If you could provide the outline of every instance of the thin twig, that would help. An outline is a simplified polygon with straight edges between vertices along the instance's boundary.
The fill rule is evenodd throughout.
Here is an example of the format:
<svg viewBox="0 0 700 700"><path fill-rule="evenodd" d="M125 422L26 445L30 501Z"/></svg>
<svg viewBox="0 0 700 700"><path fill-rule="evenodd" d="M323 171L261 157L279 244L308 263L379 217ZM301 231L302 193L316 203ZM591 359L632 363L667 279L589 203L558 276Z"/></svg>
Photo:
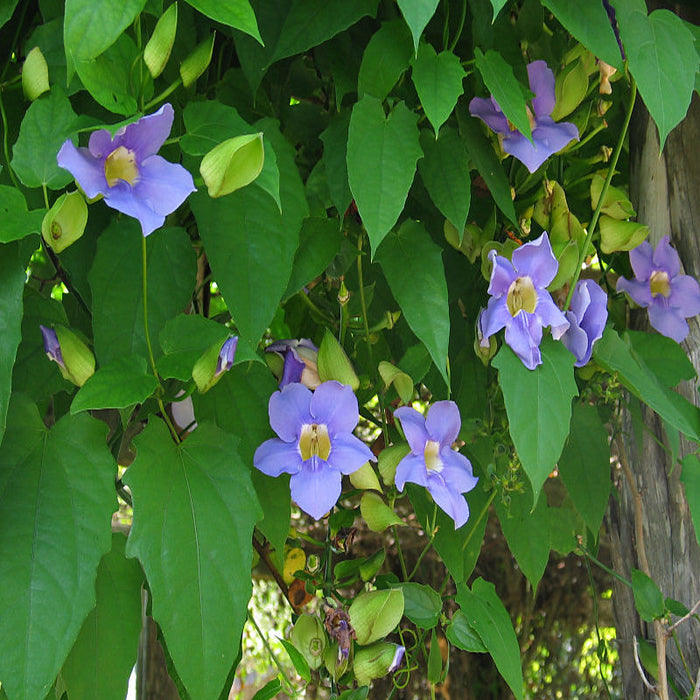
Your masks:
<svg viewBox="0 0 700 700"><path fill-rule="evenodd" d="M694 692L691 700L700 700L700 669L699 669L697 674L696 679L694 690Z"/></svg>
<svg viewBox="0 0 700 700"><path fill-rule="evenodd" d="M668 627L666 633L668 637L672 636L673 632L677 627L690 618L696 614L700 608L700 599L687 614L682 617L672 625Z"/></svg>
<svg viewBox="0 0 700 700"><path fill-rule="evenodd" d="M647 689L654 694L658 694L657 690L654 686L650 684L646 677L646 675L641 663L639 655L639 647L638 642L636 637L637 636L633 637L634 655L635 665L642 680Z"/></svg>
<svg viewBox="0 0 700 700"><path fill-rule="evenodd" d="M252 542L255 549L273 577L278 587L283 594L286 600L291 603L289 600L289 589L282 576L270 558L269 551L267 543L261 544L253 534Z"/></svg>

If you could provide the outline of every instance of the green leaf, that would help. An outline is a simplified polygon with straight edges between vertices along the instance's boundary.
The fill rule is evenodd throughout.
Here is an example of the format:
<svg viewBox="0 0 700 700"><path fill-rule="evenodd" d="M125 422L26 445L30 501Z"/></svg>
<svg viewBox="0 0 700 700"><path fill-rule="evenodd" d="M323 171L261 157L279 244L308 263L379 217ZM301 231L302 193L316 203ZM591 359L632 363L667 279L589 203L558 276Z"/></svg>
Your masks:
<svg viewBox="0 0 700 700"><path fill-rule="evenodd" d="M33 233L40 233L42 220L46 212L45 209L27 211L27 206L23 195L17 188L5 185L0 185L0 242L6 243L21 239Z"/></svg>
<svg viewBox="0 0 700 700"><path fill-rule="evenodd" d="M348 134L351 112L345 108L336 116L332 117L327 127L320 137L324 144L323 157L330 194L339 216L342 217L352 201L352 194L348 183L347 162L347 148Z"/></svg>
<svg viewBox="0 0 700 700"><path fill-rule="evenodd" d="M143 319L142 256L142 232L138 222L128 217L111 224L100 236L93 266L88 277L91 286L95 351L100 364L105 365L117 358L134 354L147 356ZM196 259L189 238L182 228L166 228L155 231L146 239L148 268L147 272L149 328L151 338L155 340L166 321L174 316L189 303L195 283Z"/></svg>
<svg viewBox="0 0 700 700"><path fill-rule="evenodd" d="M270 700L278 695L278 693L282 691L282 686L279 678L275 678L267 683L264 687L257 691L251 700Z"/></svg>
<svg viewBox="0 0 700 700"><path fill-rule="evenodd" d="M524 493L510 493L510 507L505 506L499 498L494 501L499 521L509 547L523 573L535 590L541 579L548 561L550 549L549 534L549 515L546 499L540 500L532 511L533 495L529 490Z"/></svg>
<svg viewBox="0 0 700 700"><path fill-rule="evenodd" d="M73 644L86 616L95 604L95 578L100 558L109 550L111 539L111 515L117 506L114 488L115 464L105 444L105 426L87 415L65 416L49 431L44 425L35 406L24 397L16 396L10 404L5 437L0 455L0 579L0 676L9 697L43 700Z"/></svg>
<svg viewBox="0 0 700 700"><path fill-rule="evenodd" d="M0 28L11 18L17 5L19 0L0 0Z"/></svg>
<svg viewBox="0 0 700 700"><path fill-rule="evenodd" d="M557 463L569 431L571 412L571 400L578 392L574 378L573 367L575 359L562 343L546 337L540 346L543 363L533 370L528 369L505 343L492 362L499 371L499 384L503 392L509 423L509 431L523 467L532 485L534 494L533 507L537 504L542 486Z"/></svg>
<svg viewBox="0 0 700 700"><path fill-rule="evenodd" d="M635 354L630 347L615 331L608 327L601 338L594 347L594 357L599 364L612 373L616 373L619 380L630 392L643 401L671 425L682 432L690 439L700 442L700 411L681 396L661 384L657 378Z"/></svg>
<svg viewBox="0 0 700 700"><path fill-rule="evenodd" d="M468 153L487 185L497 205L511 222L518 223L511 195L511 187L502 167L490 142L483 134L477 122L468 112L464 104L460 102L456 112L460 135L464 141Z"/></svg>
<svg viewBox="0 0 700 700"><path fill-rule="evenodd" d="M442 598L436 591L429 586L416 583L403 583L398 586L404 593L404 615L416 625L424 629L432 629L437 625L442 608Z"/></svg>
<svg viewBox="0 0 700 700"><path fill-rule="evenodd" d="M520 84L515 77L512 68L497 51L489 50L484 54L477 46L475 52L476 65L487 87L505 115L518 131L531 140L531 128L527 112L527 105Z"/></svg>
<svg viewBox="0 0 700 700"><path fill-rule="evenodd" d="M428 349L435 364L448 386L447 362L450 328L447 287L442 259L442 250L432 240L422 224L408 219L398 230L387 236L377 254L377 259L381 266L394 296L400 307L411 329Z"/></svg>
<svg viewBox="0 0 700 700"><path fill-rule="evenodd" d="M438 55L430 44L422 43L412 67L412 79L426 115L433 127L437 138L440 128L450 115L463 91L462 82L466 74L457 55L445 50Z"/></svg>
<svg viewBox="0 0 700 700"><path fill-rule="evenodd" d="M123 700L127 693L129 678L136 659L142 623L141 606L141 588L143 584L143 573L137 561L125 558L126 537L120 533L112 533L112 550L102 558L97 573L96 588L96 605L83 624L79 635L61 671L61 676L72 700Z"/></svg>
<svg viewBox="0 0 700 700"><path fill-rule="evenodd" d="M260 35L255 14L248 0L229 0L222 2L215 0L186 0L188 4L211 19L239 30L256 39L262 46L263 42Z"/></svg>
<svg viewBox="0 0 700 700"><path fill-rule="evenodd" d="M622 65L622 56L611 24L602 2L570 2L570 0L542 0L542 4L554 14L559 21L572 35L595 55L607 63L620 69Z"/></svg>
<svg viewBox="0 0 700 700"><path fill-rule="evenodd" d="M72 135L77 118L65 93L54 87L51 92L36 99L28 108L20 126L19 137L13 148L11 166L24 185L28 187L40 187L44 185L51 189L61 189L72 180L72 175L57 165L56 156L64 141Z"/></svg>
<svg viewBox="0 0 700 700"><path fill-rule="evenodd" d="M467 617L463 611L457 610L454 614L450 623L445 632L447 639L455 646L465 651L477 653L485 653L488 651L475 629L470 625Z"/></svg>
<svg viewBox="0 0 700 700"><path fill-rule="evenodd" d="M591 532L598 532L607 507L611 484L610 475L610 450L608 442L608 433L600 418L596 409L588 404L576 403L574 407L569 436L558 463L559 472L576 509L580 513Z"/></svg>
<svg viewBox="0 0 700 700"><path fill-rule="evenodd" d="M118 358L98 370L89 378L77 393L71 405L71 413L78 413L82 411L109 408L126 408L138 403L142 403L155 392L158 386L158 382L154 375L149 372L145 358L137 355Z"/></svg>
<svg viewBox="0 0 700 700"><path fill-rule="evenodd" d="M685 26L680 18L668 10L656 10L647 17L645 4L629 0L618 0L615 5L621 36L627 56L630 71L636 81L641 96L658 128L661 151L668 133L686 116L695 84L695 76L698 69L698 55L695 50L693 35Z"/></svg>
<svg viewBox="0 0 700 700"><path fill-rule="evenodd" d="M237 440L210 424L201 424L179 445L175 444L163 422L153 419L135 440L137 456L123 478L132 490L134 518L126 555L139 558L146 574L153 599L153 616L160 626L179 676L190 695L198 698L219 697L238 650L251 592L251 581L247 575L252 561L251 537L260 509L247 468L239 456Z"/></svg>
<svg viewBox="0 0 700 700"><path fill-rule="evenodd" d="M440 131L439 138L435 139L425 129L421 134L420 141L424 156L418 163L418 170L432 200L443 215L453 224L457 231L462 232L466 223L471 202L471 186L468 156L464 144L455 128L443 127Z"/></svg>
<svg viewBox="0 0 700 700"><path fill-rule="evenodd" d="M404 71L408 69L413 52L410 35L405 24L399 20L385 22L371 38L364 52L358 75L358 99L369 94L382 102L398 81Z"/></svg>
<svg viewBox="0 0 700 700"><path fill-rule="evenodd" d="M434 684L439 682L442 674L442 660L436 630L432 631L427 664L427 679L429 683Z"/></svg>
<svg viewBox="0 0 700 700"><path fill-rule="evenodd" d="M369 687L364 686L357 689L343 691L337 700L366 700L369 692Z"/></svg>
<svg viewBox="0 0 700 700"><path fill-rule="evenodd" d="M494 585L479 577L473 584L471 591L465 584L459 584L456 599L469 624L476 632L494 661L501 675L506 681L518 700L523 699L523 678L520 663L520 649L510 617L503 604L496 593Z"/></svg>
<svg viewBox="0 0 700 700"><path fill-rule="evenodd" d="M66 0L64 24L64 40L66 56L75 61L92 59L101 54L112 45L143 9L146 0Z"/></svg>
<svg viewBox="0 0 700 700"><path fill-rule="evenodd" d="M696 370L680 344L661 334L639 331L627 330L626 335L635 353L654 374L662 385L670 388L674 387L681 381L694 379L696 375Z"/></svg>
<svg viewBox="0 0 700 700"><path fill-rule="evenodd" d="M495 22L501 10L506 4L508 0L491 0L491 4L493 8L493 16L492 23Z"/></svg>
<svg viewBox="0 0 700 700"><path fill-rule="evenodd" d="M664 597L655 582L648 576L638 569L632 568L631 575L631 579L632 587L636 609L642 619L649 622L664 615L665 611Z"/></svg>
<svg viewBox="0 0 700 700"><path fill-rule="evenodd" d="M422 154L419 143L419 133L416 124L416 115L401 101L386 118L380 101L370 96L365 96L353 108L349 129L347 160L349 183L361 217L370 239L373 255L388 232L396 222L402 210L415 173L416 163Z"/></svg>
<svg viewBox="0 0 700 700"><path fill-rule="evenodd" d="M700 460L696 454L686 455L682 460L682 468L680 479L684 486L685 496L693 523L697 542L700 544Z"/></svg>
<svg viewBox="0 0 700 700"><path fill-rule="evenodd" d="M414 49L417 54L419 41L424 29L435 13L440 0L398 0L398 4L406 23L410 29L413 39Z"/></svg>
<svg viewBox="0 0 700 700"><path fill-rule="evenodd" d="M279 638L280 643L283 645L289 656L295 669L301 678L307 682L310 682L311 676L309 665L305 658L297 648L293 644L286 640Z"/></svg>

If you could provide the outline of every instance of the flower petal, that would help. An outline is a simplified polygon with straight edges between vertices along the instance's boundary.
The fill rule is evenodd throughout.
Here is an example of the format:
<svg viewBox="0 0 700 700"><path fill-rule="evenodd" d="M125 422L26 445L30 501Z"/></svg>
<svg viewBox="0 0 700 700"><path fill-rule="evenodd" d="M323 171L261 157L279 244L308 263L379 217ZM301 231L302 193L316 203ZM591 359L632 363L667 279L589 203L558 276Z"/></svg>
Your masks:
<svg viewBox="0 0 700 700"><path fill-rule="evenodd" d="M491 297L486 308L481 316L481 329L483 334L483 338L487 339L498 331L512 323L512 316L507 308L506 297Z"/></svg>
<svg viewBox="0 0 700 700"><path fill-rule="evenodd" d="M453 401L444 401L436 401L429 409L425 422L425 427L431 439L437 441L443 447L450 447L457 438L461 425L461 418L457 404Z"/></svg>
<svg viewBox="0 0 700 700"><path fill-rule="evenodd" d="M440 452L443 464L440 475L448 487L456 492L463 493L470 491L475 487L478 482L478 477L473 476L472 466L467 457L456 451L451 449L446 449Z"/></svg>
<svg viewBox="0 0 700 700"><path fill-rule="evenodd" d="M536 117L549 116L553 110L555 105L555 79L552 71L543 60L539 60L530 63L527 67L529 85L531 90L535 95L532 101L533 109Z"/></svg>
<svg viewBox="0 0 700 700"><path fill-rule="evenodd" d="M304 468L290 478L291 497L300 508L315 519L318 520L334 506L340 496L342 484L342 478L340 472L328 466L326 462L315 456L304 464Z"/></svg>
<svg viewBox="0 0 700 700"><path fill-rule="evenodd" d="M284 442L292 443L296 446L303 425L313 423L314 421L309 409L312 396L311 390L300 384L290 384L270 396L268 411L271 426L274 431Z"/></svg>
<svg viewBox="0 0 700 700"><path fill-rule="evenodd" d="M569 326L569 322L566 317L553 301L549 293L542 288L537 291L538 298L534 314L540 319L542 326L547 326L551 327L552 337L556 340L560 339Z"/></svg>
<svg viewBox="0 0 700 700"><path fill-rule="evenodd" d="M395 418L398 418L407 441L413 453L423 456L425 445L429 438L426 428L425 420L422 414L412 407L403 406L395 410L394 414Z"/></svg>
<svg viewBox="0 0 700 700"><path fill-rule="evenodd" d="M254 466L262 472L272 477L276 477L283 473L296 474L303 468L304 463L295 443L285 442L277 438L273 438L264 442L256 449L253 460Z"/></svg>
<svg viewBox="0 0 700 700"><path fill-rule="evenodd" d="M538 238L521 246L513 251L512 259L519 276L528 276L538 290L546 287L551 283L558 271L558 262L553 253L547 232L543 232Z"/></svg>
<svg viewBox="0 0 700 700"><path fill-rule="evenodd" d="M536 314L529 314L521 309L513 319L512 323L506 327L505 338L506 342L520 359L527 368L531 370L542 363L539 347L542 337L542 325Z"/></svg>
<svg viewBox="0 0 700 700"><path fill-rule="evenodd" d="M629 280L621 276L616 283L616 291L627 293L634 302L643 307L649 307L652 303L654 298L651 293L648 277L646 281L640 281L636 279ZM631 252L630 257L631 260Z"/></svg>
<svg viewBox="0 0 700 700"><path fill-rule="evenodd" d="M351 387L335 381L328 381L319 385L311 397L310 412L316 422L326 424L331 439L339 433L352 433L359 419L359 412L357 400Z"/></svg>
<svg viewBox="0 0 700 700"><path fill-rule="evenodd" d="M694 277L687 275L680 275L671 281L671 295L669 298L669 302L672 307L678 309L681 314L686 318L692 317L700 313L700 286Z"/></svg>
<svg viewBox="0 0 700 700"><path fill-rule="evenodd" d="M368 446L358 438L351 434L342 433L334 436L331 440L331 450L327 460L329 464L343 474L351 474L368 461L376 461L376 458Z"/></svg>
<svg viewBox="0 0 700 700"><path fill-rule="evenodd" d="M542 149L535 143L530 142L526 137L519 132L512 132L511 135L503 139L502 145L505 152L512 155L523 163L527 168L530 173L536 172L541 165L552 155L552 152Z"/></svg>
<svg viewBox="0 0 700 700"><path fill-rule="evenodd" d="M550 155L556 153L561 150L573 140L579 140L579 134L578 129L574 124L567 122L555 122L549 117L537 118L536 126L533 130L533 139L539 150L547 151Z"/></svg>
<svg viewBox="0 0 700 700"><path fill-rule="evenodd" d="M588 338L587 334L578 324L578 320L575 314L571 311L567 311L566 316L570 323L570 326L561 338L562 342L565 346L577 359L575 366L580 367L586 364L590 358Z"/></svg>
<svg viewBox="0 0 700 700"><path fill-rule="evenodd" d="M469 507L463 495L454 491L445 484L440 475L434 474L430 474L427 488L436 504L448 515L455 521L455 530L466 523L469 517Z"/></svg>
<svg viewBox="0 0 700 700"><path fill-rule="evenodd" d="M283 373L279 385L281 388L291 383L297 383L301 382L303 372L306 366L304 362L299 359L294 349L290 348L285 351L284 358Z"/></svg>
<svg viewBox="0 0 700 700"><path fill-rule="evenodd" d="M399 491L403 491L406 482L414 483L424 487L428 487L428 477L427 470L424 459L412 453L408 453L398 464L395 474L395 483L396 487Z"/></svg>
<svg viewBox="0 0 700 700"><path fill-rule="evenodd" d="M469 104L469 110L472 116L482 119L494 132L502 134L508 134L510 130L507 119L493 98L484 98L474 97Z"/></svg>
<svg viewBox="0 0 700 700"><path fill-rule="evenodd" d="M104 191L104 201L108 206L136 219L140 222L143 235L147 236L152 232L162 226L166 217L155 212L146 201L135 196L133 189L127 182L120 180L116 185Z"/></svg>
<svg viewBox="0 0 700 700"><path fill-rule="evenodd" d="M512 283L517 278L517 273L512 262L505 257L497 254L495 250L489 252L488 257L492 264L492 269L488 292L490 295L498 297L506 295Z"/></svg>
<svg viewBox="0 0 700 700"><path fill-rule="evenodd" d="M86 148L76 148L71 141L67 140L62 146L57 155L57 162L60 167L69 171L76 180L89 199L93 198L106 191L108 187L105 176L103 162L94 158Z"/></svg>
<svg viewBox="0 0 700 700"><path fill-rule="evenodd" d="M160 156L154 155L142 161L139 165L139 179L134 186L134 195L145 201L152 210L161 215L165 216L176 210L195 189L191 174L181 165L168 162Z"/></svg>
<svg viewBox="0 0 700 700"><path fill-rule="evenodd" d="M120 144L135 152L137 163L158 152L158 151L170 134L174 117L174 111L170 104L166 102L157 112L141 118L137 121L126 126L123 132L119 134Z"/></svg>
<svg viewBox="0 0 700 700"><path fill-rule="evenodd" d="M630 263L637 280L642 281L649 280L654 270L653 255L653 249L651 245L648 241L644 241L639 245L630 251L629 254ZM631 294L632 298L635 297Z"/></svg>
<svg viewBox="0 0 700 700"><path fill-rule="evenodd" d="M670 278L677 276L681 269L680 258L676 250L670 244L669 236L665 235L660 240L656 246L652 258L654 269L658 270L662 270L667 273Z"/></svg>
<svg viewBox="0 0 700 700"><path fill-rule="evenodd" d="M683 315L678 311L664 304L659 304L653 303L648 309L649 322L653 328L663 335L668 337L680 343L685 339L689 332L689 326Z"/></svg>
<svg viewBox="0 0 700 700"><path fill-rule="evenodd" d="M109 131L105 129L101 129L91 133L88 144L89 153L96 159L100 159L104 162L105 158L120 144L115 144Z"/></svg>

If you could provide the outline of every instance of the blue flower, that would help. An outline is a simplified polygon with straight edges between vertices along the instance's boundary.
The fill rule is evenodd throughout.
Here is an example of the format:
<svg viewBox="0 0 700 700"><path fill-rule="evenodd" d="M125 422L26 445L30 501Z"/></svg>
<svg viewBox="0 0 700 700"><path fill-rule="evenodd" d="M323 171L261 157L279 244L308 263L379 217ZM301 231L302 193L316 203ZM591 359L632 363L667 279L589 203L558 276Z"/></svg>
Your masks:
<svg viewBox="0 0 700 700"><path fill-rule="evenodd" d="M368 461L376 459L370 449L352 433L359 419L357 400L351 388L333 380L319 385L314 393L300 383L288 384L270 397L269 406L270 425L278 437L266 441L257 448L254 457L254 466L267 475L275 477L283 473L290 474L291 496L301 509L316 519L320 519L337 501L341 492L342 474L353 473Z"/></svg>
<svg viewBox="0 0 700 700"><path fill-rule="evenodd" d="M570 141L579 139L579 132L574 124L566 122L555 123L550 116L555 106L555 81L553 73L544 61L539 60L530 63L527 67L530 88L535 96L532 101L532 110L528 109L528 114L532 129L532 143L509 122L494 98L473 98L468 106L472 115L481 119L495 132L499 135L504 151L522 161L531 173L535 172L550 156L565 147Z"/></svg>
<svg viewBox="0 0 700 700"><path fill-rule="evenodd" d="M275 353L284 360L281 377L279 381L280 389L291 383L301 383L313 390L317 388L321 382L318 373L317 365L318 349L310 340L303 338L299 339L288 339L273 342L265 348L265 352Z"/></svg>
<svg viewBox="0 0 700 700"><path fill-rule="evenodd" d="M238 336L234 336L227 339L223 344L220 350L217 361L214 376L218 377L233 366L238 340Z"/></svg>
<svg viewBox="0 0 700 700"><path fill-rule="evenodd" d="M564 344L577 359L575 366L582 367L590 360L595 342L602 337L608 315L607 306L607 296L605 292L594 280L586 279L578 282L571 299L570 309L565 312L566 317L570 324L561 339Z"/></svg>
<svg viewBox="0 0 700 700"><path fill-rule="evenodd" d="M431 406L426 417L411 407L399 407L394 414L400 421L411 451L396 467L395 484L398 490L402 491L406 482L412 482L424 487L429 491L437 505L455 521L455 529L467 522L469 515L469 507L462 494L474 488L478 480L473 474L470 461L451 447L458 435L461 423L458 407L453 401L438 401Z"/></svg>
<svg viewBox="0 0 700 700"><path fill-rule="evenodd" d="M545 231L539 238L516 249L512 255L512 262L492 250L489 254L493 267L488 291L491 296L486 309L481 317L481 326L484 341L504 327L506 342L529 370L533 369L542 362L539 346L542 338L543 326L551 326L552 336L558 340L569 327L569 321L555 304L546 288L556 276L559 264L553 254L548 236Z"/></svg>
<svg viewBox="0 0 700 700"><path fill-rule="evenodd" d="M107 206L140 220L144 237L163 225L166 216L178 208L195 188L191 174L179 164L170 163L156 154L169 135L174 117L173 107L166 103L157 112L119 129L112 138L107 129L95 131L90 136L88 148L76 147L69 139L64 143L57 156L58 165L72 173L89 200L103 194Z"/></svg>
<svg viewBox="0 0 700 700"><path fill-rule="evenodd" d="M50 360L56 362L61 368L65 369L65 364L63 359L60 345L56 331L52 329L40 324L40 328L42 335L45 352Z"/></svg>

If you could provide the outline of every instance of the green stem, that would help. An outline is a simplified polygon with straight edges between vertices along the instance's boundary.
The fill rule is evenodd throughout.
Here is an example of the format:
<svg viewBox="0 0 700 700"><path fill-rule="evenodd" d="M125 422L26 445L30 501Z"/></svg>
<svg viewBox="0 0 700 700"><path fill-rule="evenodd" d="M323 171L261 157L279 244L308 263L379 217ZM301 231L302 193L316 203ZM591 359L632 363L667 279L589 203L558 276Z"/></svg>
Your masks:
<svg viewBox="0 0 700 700"><path fill-rule="evenodd" d="M2 119L3 133L3 150L5 158L5 162L10 176L15 187L19 189L20 185L17 179L13 169L10 164L8 136L8 124L3 100L2 99L2 92L0 89L0 115Z"/></svg>
<svg viewBox="0 0 700 700"><path fill-rule="evenodd" d="M449 50L450 52L454 51L456 45L462 33L465 21L466 15L467 4L467 0L463 0L459 23L456 34L455 35L449 46Z"/></svg>
<svg viewBox="0 0 700 700"><path fill-rule="evenodd" d="M149 110L154 106L158 104L163 101L182 84L182 80L179 78L162 92L151 100L147 104L143 106L142 111L145 112Z"/></svg>
<svg viewBox="0 0 700 700"><path fill-rule="evenodd" d="M283 681L288 693L292 696L296 697L296 692L293 685L287 676L285 671L262 631L255 620L249 608L247 612L247 617L255 629L263 645L270 656L282 677Z"/></svg>
<svg viewBox="0 0 700 700"><path fill-rule="evenodd" d="M431 529L429 540L421 552L413 569L411 573L406 580L411 581L417 572L420 565L425 555L432 545L434 539L435 533L435 529L434 525ZM434 524L436 517L437 505L435 505L432 519Z"/></svg>
<svg viewBox="0 0 700 700"><path fill-rule="evenodd" d="M406 582L410 580L410 578L407 573L406 565L401 546L399 539L397 530L396 525L392 525L392 530L396 544L397 548L397 552L402 573L403 578Z"/></svg>
<svg viewBox="0 0 700 700"><path fill-rule="evenodd" d="M631 582L627 580L601 562L594 556L590 552L586 547L581 544L579 544L577 549L588 559L602 569L628 587L632 588Z"/></svg>
<svg viewBox="0 0 700 700"><path fill-rule="evenodd" d="M636 98L637 90L636 82L631 77L631 89L625 118L618 142L612 155L610 161L607 176L601 191L598 202L589 226L585 242L580 251L578 262L567 296L564 306L565 312L569 307L574 290L582 269L582 266L591 243L592 239L608 189L610 185L624 142L627 133L633 110Z"/></svg>
<svg viewBox="0 0 700 700"><path fill-rule="evenodd" d="M485 516L488 510L496 495L496 489L493 489L487 501L483 507L474 523L470 532L467 536L462 546L462 550L464 551L468 545L476 531L478 525Z"/></svg>
<svg viewBox="0 0 700 700"><path fill-rule="evenodd" d="M579 149L587 143L606 127L606 123L601 123L601 124L589 132L585 137L575 144L569 148L567 152L570 154L574 152Z"/></svg>
<svg viewBox="0 0 700 700"><path fill-rule="evenodd" d="M594 612L594 619L596 635L598 643L597 647L600 651L601 645L601 638L599 626L598 611L597 593L593 576L589 560L586 557L585 561L591 587L593 600ZM605 688L609 700L613 700L606 680L604 675L602 666L603 660L599 651L598 650L598 664L599 674Z"/></svg>

